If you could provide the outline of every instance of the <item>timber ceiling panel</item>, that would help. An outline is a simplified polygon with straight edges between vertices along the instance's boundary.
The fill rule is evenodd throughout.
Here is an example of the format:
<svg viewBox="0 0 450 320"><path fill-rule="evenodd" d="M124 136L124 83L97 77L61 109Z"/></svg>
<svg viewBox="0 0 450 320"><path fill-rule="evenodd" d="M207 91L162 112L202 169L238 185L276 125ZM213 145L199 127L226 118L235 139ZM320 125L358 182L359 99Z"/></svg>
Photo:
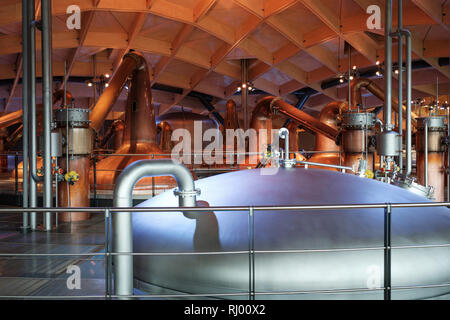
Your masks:
<svg viewBox="0 0 450 320"><path fill-rule="evenodd" d="M353 46L352 63L360 68L373 67L377 59L383 60L384 30L373 30L367 33L365 8L373 3L383 7L383 0L130 0L126 1L108 0L55 0L53 4L53 25L54 65L55 75L64 75L63 62L66 58L72 66L71 75L89 77L93 75L93 55L97 58L97 72L112 72L120 62L121 57L130 49L142 51L152 68L152 83L162 83L183 89L183 95L166 94L162 109L171 110L171 105L166 102L171 101L174 106L183 102L191 90L207 93L221 99L229 97L235 92L240 78L240 58L253 59L250 64L251 79L256 87L269 93L291 99L290 93L310 85L321 93L310 101L319 104L340 97L345 87L322 90L320 84L347 69L347 58L343 51L343 44L345 40ZM414 34L414 59L423 59L433 66L432 70L414 72L417 92L430 95L435 88L436 73L442 83L448 83L450 72L448 67L439 65L438 58L450 56L448 23L450 14L448 0L404 0L404 22ZM20 60L21 46L21 0L0 0L0 79L14 80L17 76L17 64ZM82 12L83 30L70 31L65 27L67 6L78 4ZM37 59L40 63L40 35L38 31L37 38L38 50ZM394 40L394 60L396 52Z"/></svg>

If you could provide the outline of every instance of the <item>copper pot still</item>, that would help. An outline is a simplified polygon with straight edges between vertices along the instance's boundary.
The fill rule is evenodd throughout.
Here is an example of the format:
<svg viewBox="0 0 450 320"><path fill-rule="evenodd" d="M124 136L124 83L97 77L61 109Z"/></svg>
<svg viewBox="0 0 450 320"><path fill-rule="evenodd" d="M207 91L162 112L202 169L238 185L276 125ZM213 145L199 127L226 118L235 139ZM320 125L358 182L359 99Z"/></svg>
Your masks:
<svg viewBox="0 0 450 320"><path fill-rule="evenodd" d="M316 152L308 161L319 163L335 165L342 165L342 161L340 153L341 151L341 146L337 145L335 140L329 138L322 134L318 133L316 135L316 143L315 150ZM343 111L348 109L348 105L347 102L340 102L336 101L330 103L322 109L318 120L338 131L339 128L338 124L340 116ZM321 167L313 167L326 170L339 171L338 169Z"/></svg>
<svg viewBox="0 0 450 320"><path fill-rule="evenodd" d="M117 84L108 87L100 98L91 115L92 127L98 129L101 123L101 117L106 115L125 84L127 77L131 77L125 113L123 136L121 145L115 153L103 159L96 164L96 181L98 190L113 190L117 179L122 171L130 164L138 160L164 158L163 151L160 147L157 140L157 129L155 121L155 112L152 103L152 97L149 72L145 58L137 52L133 52L124 57L123 68L118 71ZM136 185L136 189L154 190L154 194L176 186L175 180L170 177L142 178ZM90 174L91 190L94 180L92 169Z"/></svg>
<svg viewBox="0 0 450 320"><path fill-rule="evenodd" d="M190 112L170 112L157 117L156 122L161 128L162 130L160 134L162 147L164 144L164 152L170 157L173 147L180 143L186 142L186 145L190 147L190 164L194 164L197 166L203 166L202 152L211 142L203 139L205 133L209 130L214 130L218 135L219 131L219 125L217 121L207 116ZM181 130L186 130L186 134L183 133L181 139L175 139L173 135L175 133L178 137ZM167 135L169 132L172 136L169 143ZM184 139L190 139L188 140L184 141Z"/></svg>

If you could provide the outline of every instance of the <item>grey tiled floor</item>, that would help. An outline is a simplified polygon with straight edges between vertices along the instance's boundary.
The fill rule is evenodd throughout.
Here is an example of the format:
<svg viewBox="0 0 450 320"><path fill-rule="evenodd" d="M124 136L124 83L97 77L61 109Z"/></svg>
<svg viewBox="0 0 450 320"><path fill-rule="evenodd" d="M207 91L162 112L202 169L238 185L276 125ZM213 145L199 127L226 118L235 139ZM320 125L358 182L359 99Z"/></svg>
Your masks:
<svg viewBox="0 0 450 320"><path fill-rule="evenodd" d="M71 257L10 257L0 257L0 294L1 298L16 296L103 296L105 292L105 264L102 255L94 255L104 251L104 219L102 215L96 215L88 221L68 224L60 224L58 228L50 232L38 232L22 233L20 229L22 218L21 214L1 214L0 219L0 253L12 254L17 253L69 253L73 254L80 253L93 253L93 256ZM81 290L70 290L67 286L67 280L71 275L66 272L69 265L76 265L80 267L81 273Z"/></svg>

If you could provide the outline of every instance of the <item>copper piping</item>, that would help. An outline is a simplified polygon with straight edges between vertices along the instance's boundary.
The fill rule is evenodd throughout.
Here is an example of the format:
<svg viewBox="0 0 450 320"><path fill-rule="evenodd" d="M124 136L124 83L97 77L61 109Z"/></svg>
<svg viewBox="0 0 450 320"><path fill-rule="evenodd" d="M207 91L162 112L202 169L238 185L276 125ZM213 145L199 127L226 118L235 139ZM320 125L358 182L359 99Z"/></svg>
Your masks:
<svg viewBox="0 0 450 320"><path fill-rule="evenodd" d="M103 137L99 138L98 139L98 145L101 149L102 148L106 145L113 135L117 135L122 131L123 131L125 127L124 125L124 121L119 119L116 119L109 128ZM119 145L120 146L121 142Z"/></svg>
<svg viewBox="0 0 450 320"><path fill-rule="evenodd" d="M23 113L23 109L17 111L11 112L5 115L0 117L0 128L5 128L14 125L23 121L22 117ZM63 98L64 94L64 90L57 90L53 95L53 104L54 104ZM42 115L42 104L37 104L36 107L38 113ZM67 101L71 101L73 98L72 94L68 91L67 92Z"/></svg>
<svg viewBox="0 0 450 320"><path fill-rule="evenodd" d="M353 81L351 87L351 91L352 109L357 108L357 104L362 105L362 88L364 88L370 92L379 99L383 101L385 100L385 94L380 87L377 86L374 82L369 79L364 78L360 78ZM398 113L399 109L398 108L399 103L398 98L393 95L392 98L393 105L393 109ZM411 111L412 121L413 125L416 126L416 121L417 115ZM407 115L406 106L402 105L403 111L403 116L406 120Z"/></svg>
<svg viewBox="0 0 450 320"><path fill-rule="evenodd" d="M325 106L322 110L319 117L320 121L330 127L338 131L338 126L337 122L342 111L348 109L348 103L346 102L334 101ZM331 139L321 134L317 134L316 139L316 144L315 151L339 151L340 147L336 145L335 139Z"/></svg>
<svg viewBox="0 0 450 320"><path fill-rule="evenodd" d="M335 140L329 138L321 134L317 134L316 137L315 151L328 151L331 153L316 153L308 160L312 162L329 164L340 165L340 156L338 152L341 150L341 147L336 144ZM340 116L343 111L348 109L348 103L344 102L334 101L325 106L320 113L319 120L323 123L337 130L338 130L338 121ZM321 167L319 169L325 169L334 171L338 171L338 169L329 169Z"/></svg>
<svg viewBox="0 0 450 320"><path fill-rule="evenodd" d="M100 97L90 114L91 126L95 131L99 130L103 124L112 107L119 96L128 79L132 74L134 70L140 68L144 65L146 65L144 57L140 53L132 52L125 55L117 71L110 81L109 85Z"/></svg>
<svg viewBox="0 0 450 320"><path fill-rule="evenodd" d="M19 111L11 112L1 117L0 118L0 128L5 128L21 122L22 122L22 117L23 113L22 110L17 110Z"/></svg>
<svg viewBox="0 0 450 320"><path fill-rule="evenodd" d="M317 119L278 98L272 96L268 96L260 100L254 109L251 123L251 127L255 129L272 128L272 119L275 114L279 113L284 115L306 128L312 131L312 132L321 134L331 139L335 140L339 136L339 131L323 123Z"/></svg>
<svg viewBox="0 0 450 320"><path fill-rule="evenodd" d="M53 104L55 104L59 101L61 100L64 101L63 99L64 97L64 90L57 90L53 95ZM66 91L66 102L69 103L73 100L73 98L72 94L68 91Z"/></svg>

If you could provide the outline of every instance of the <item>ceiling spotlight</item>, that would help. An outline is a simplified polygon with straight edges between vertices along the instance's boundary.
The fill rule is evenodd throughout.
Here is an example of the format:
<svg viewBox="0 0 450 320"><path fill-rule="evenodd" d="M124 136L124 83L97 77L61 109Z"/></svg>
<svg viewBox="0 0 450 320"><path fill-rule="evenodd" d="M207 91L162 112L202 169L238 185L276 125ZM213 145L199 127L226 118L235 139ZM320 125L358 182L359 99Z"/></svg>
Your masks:
<svg viewBox="0 0 450 320"><path fill-rule="evenodd" d="M239 92L241 91L241 87L239 86L237 89L238 93Z"/></svg>
<svg viewBox="0 0 450 320"><path fill-rule="evenodd" d="M380 65L380 61L377 60L376 63L376 65Z"/></svg>
<svg viewBox="0 0 450 320"><path fill-rule="evenodd" d="M399 70L397 68L395 71L395 74L399 74Z"/></svg>
<svg viewBox="0 0 450 320"><path fill-rule="evenodd" d="M341 77L339 80L340 83L344 83L344 78Z"/></svg>
<svg viewBox="0 0 450 320"><path fill-rule="evenodd" d="M353 70L356 70L357 68L357 66L355 64L353 67Z"/></svg>
<svg viewBox="0 0 450 320"><path fill-rule="evenodd" d="M249 91L252 91L253 89L250 85L248 88Z"/></svg>
<svg viewBox="0 0 450 320"><path fill-rule="evenodd" d="M354 80L354 76L352 74L349 79L350 79L350 81Z"/></svg>
<svg viewBox="0 0 450 320"><path fill-rule="evenodd" d="M105 75L105 78L110 78L110 76L107 72Z"/></svg>
<svg viewBox="0 0 450 320"><path fill-rule="evenodd" d="M129 88L126 84L124 88L127 90L129 90Z"/></svg>
<svg viewBox="0 0 450 320"><path fill-rule="evenodd" d="M109 84L107 83L105 83L105 88L108 88L109 86Z"/></svg>
<svg viewBox="0 0 450 320"><path fill-rule="evenodd" d="M87 84L90 88L91 87L93 86L92 82L88 82Z"/></svg>
<svg viewBox="0 0 450 320"><path fill-rule="evenodd" d="M381 76L381 72L380 71L376 71L376 75L379 76Z"/></svg>
<svg viewBox="0 0 450 320"><path fill-rule="evenodd" d="M246 88L247 86L247 84L245 82L243 85L242 83L242 88Z"/></svg>

